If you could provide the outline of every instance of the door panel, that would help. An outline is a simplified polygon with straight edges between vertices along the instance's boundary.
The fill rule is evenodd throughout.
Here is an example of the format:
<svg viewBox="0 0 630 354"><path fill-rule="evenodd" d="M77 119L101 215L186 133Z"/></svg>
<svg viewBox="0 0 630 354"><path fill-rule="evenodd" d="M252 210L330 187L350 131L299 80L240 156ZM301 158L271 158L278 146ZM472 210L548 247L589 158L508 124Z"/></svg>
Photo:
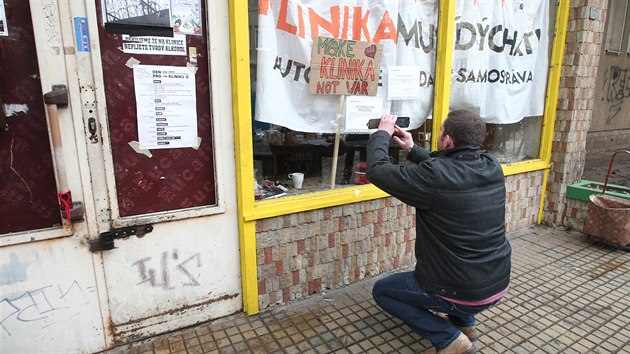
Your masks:
<svg viewBox="0 0 630 354"><path fill-rule="evenodd" d="M61 238L34 243L28 243L0 248L0 353L91 353L105 349L104 330L90 253L73 238Z"/></svg>
<svg viewBox="0 0 630 354"><path fill-rule="evenodd" d="M99 0L88 0L93 13L92 32L98 32L98 40L93 47L102 55L95 70L99 120L108 131L103 134L104 166L110 186L106 194L111 199L113 227L143 224L151 224L154 230L140 238L135 236L115 240L115 249L102 252L102 265L106 286L111 328L117 343L126 342L231 314L242 308L233 125L228 9L227 1L200 1L203 35L186 35L186 56L167 56L155 54L128 54L122 52L123 35L108 33L104 29ZM138 124L133 67L134 60L142 65L197 67L195 79L197 134L202 140L199 149L187 148L150 149L150 157L134 150L128 142L138 142ZM191 59L191 48L198 54Z"/></svg>
<svg viewBox="0 0 630 354"><path fill-rule="evenodd" d="M6 121L8 129L0 132L0 234L47 228L60 225L61 219L57 200L56 185L37 59L29 2L19 0L5 1L9 37L0 35L0 101L8 108Z"/></svg>
<svg viewBox="0 0 630 354"><path fill-rule="evenodd" d="M58 165L60 173L72 172L67 187L73 186L77 200L81 200L82 180L76 164L78 146L73 129L74 119L72 108L80 105L80 100L76 95L66 108L59 112L59 125L63 128L56 145L55 153L51 153L48 123L43 102L42 87L52 87L51 83L72 87L76 83L68 80L66 61L72 48L72 42L62 35L63 26L69 21L62 21L57 1L2 0L8 22L8 36L0 36L0 95L4 104L8 104L8 130L0 132L0 234L5 234L0 237L0 353L90 353L105 349L108 332L103 323L103 303L98 293L100 280L95 276L94 256L88 250L85 240L86 221L78 221L74 224L61 228L61 215L57 200L57 186L53 161L68 161L64 168ZM91 187L87 180L86 189Z"/></svg>
<svg viewBox="0 0 630 354"><path fill-rule="evenodd" d="M203 36L186 36L186 48L196 48L197 71L195 76L196 90L198 136L202 138L200 148L158 149L151 150L152 158L137 152L128 144L133 141L138 141L138 131L133 71L126 63L133 57L143 65L157 65L187 67L189 56L180 56L133 54L124 53L120 50L123 42L121 34L106 33L102 20L99 24L99 34L109 127L119 212L120 216L124 217L217 204L213 151L210 79L208 70L207 35L205 30ZM100 0L97 3L98 19L102 18ZM202 0L202 16L205 16L205 5Z"/></svg>

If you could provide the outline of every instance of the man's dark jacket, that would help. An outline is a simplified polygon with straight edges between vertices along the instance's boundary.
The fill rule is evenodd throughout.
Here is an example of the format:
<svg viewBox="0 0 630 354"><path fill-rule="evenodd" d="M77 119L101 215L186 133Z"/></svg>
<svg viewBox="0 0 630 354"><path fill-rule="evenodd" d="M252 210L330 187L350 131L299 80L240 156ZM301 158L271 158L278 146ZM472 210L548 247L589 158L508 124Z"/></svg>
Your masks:
<svg viewBox="0 0 630 354"><path fill-rule="evenodd" d="M416 278L426 291L449 298L467 301L477 301L489 298L507 288L509 284L511 265L511 248L505 236L505 185L501 165L494 157L476 145L468 145L430 153L416 145L409 153L407 157L414 165L395 165L390 162L388 152L390 135L382 130L372 134L368 142L366 171L368 179L379 188L409 205L416 207L416 236L415 253L417 260L415 271Z"/></svg>

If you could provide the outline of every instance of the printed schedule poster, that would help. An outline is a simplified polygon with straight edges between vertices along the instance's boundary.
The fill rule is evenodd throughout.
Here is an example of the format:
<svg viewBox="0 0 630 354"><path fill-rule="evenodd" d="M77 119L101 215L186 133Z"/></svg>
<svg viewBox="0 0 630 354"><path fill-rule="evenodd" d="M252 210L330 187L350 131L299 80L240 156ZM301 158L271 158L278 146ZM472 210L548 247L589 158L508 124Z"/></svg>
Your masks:
<svg viewBox="0 0 630 354"><path fill-rule="evenodd" d="M197 147L197 122L195 80L193 72L187 67L140 65L135 65L134 70L135 92L137 105L138 133L139 142L143 148L153 149Z"/></svg>
<svg viewBox="0 0 630 354"><path fill-rule="evenodd" d="M4 1L0 1L0 36L8 36L8 28L6 15Z"/></svg>

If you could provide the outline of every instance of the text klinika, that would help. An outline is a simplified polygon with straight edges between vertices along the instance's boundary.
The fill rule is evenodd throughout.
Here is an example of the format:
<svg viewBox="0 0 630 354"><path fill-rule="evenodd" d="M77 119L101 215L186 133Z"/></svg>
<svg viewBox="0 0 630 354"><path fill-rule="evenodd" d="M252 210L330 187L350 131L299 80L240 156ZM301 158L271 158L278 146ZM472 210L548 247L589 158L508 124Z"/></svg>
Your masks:
<svg viewBox="0 0 630 354"><path fill-rule="evenodd" d="M321 60L321 66L320 77L330 79L367 80L375 80L373 62L369 61L366 66L366 61L362 59L346 59L349 58L354 58L353 47L356 41L348 40L343 40L339 41L327 38L320 38L317 47L317 52L335 57L323 57Z"/></svg>
<svg viewBox="0 0 630 354"><path fill-rule="evenodd" d="M368 28L371 11L358 7L345 7L334 6L330 7L330 18L321 17L314 8L291 4L287 1L282 1L280 5L279 16L276 22L276 29L304 38L307 32L313 37L320 33L320 28L329 33L332 37L347 40L364 41L378 43L385 40L390 40L396 43L400 40L404 41L405 45L420 48L426 53L435 51L437 43L437 25L432 23L424 23L420 21L415 21L410 24L405 22L399 13L396 22L391 19L388 11L383 12L375 33L371 34ZM474 49L481 51L488 49L497 53L506 53L512 56L521 56L533 54L541 37L541 29L537 28L523 33L506 27L501 24L491 25L484 19L479 23L461 22L457 16L456 21L456 37L455 50L463 51ZM261 0L259 14L268 16L270 0ZM294 18L288 14L296 10L298 14L309 13L307 23L304 16L295 16L298 20L297 24L290 23L289 19ZM310 26L310 32L306 31L306 26ZM296 5L297 9L289 8ZM352 30L348 29L351 22Z"/></svg>

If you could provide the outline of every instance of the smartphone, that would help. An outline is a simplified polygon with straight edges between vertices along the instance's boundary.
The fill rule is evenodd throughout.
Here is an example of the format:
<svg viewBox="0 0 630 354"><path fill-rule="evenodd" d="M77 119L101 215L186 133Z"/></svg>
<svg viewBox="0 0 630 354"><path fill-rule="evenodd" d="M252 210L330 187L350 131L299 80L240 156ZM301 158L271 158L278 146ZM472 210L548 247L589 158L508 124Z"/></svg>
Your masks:
<svg viewBox="0 0 630 354"><path fill-rule="evenodd" d="M410 118L408 117L398 117L395 124L401 128L405 128L409 127L410 122ZM376 119L371 119L369 120L367 125L368 129L374 129L378 128L380 122L380 118L374 118Z"/></svg>

